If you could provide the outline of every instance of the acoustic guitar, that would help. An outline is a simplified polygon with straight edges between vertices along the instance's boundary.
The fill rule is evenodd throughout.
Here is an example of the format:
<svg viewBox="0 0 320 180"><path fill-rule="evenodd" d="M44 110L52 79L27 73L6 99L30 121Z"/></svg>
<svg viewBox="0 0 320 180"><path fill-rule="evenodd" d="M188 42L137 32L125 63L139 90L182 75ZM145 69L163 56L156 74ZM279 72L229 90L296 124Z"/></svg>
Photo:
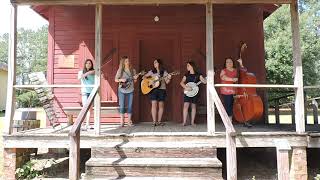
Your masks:
<svg viewBox="0 0 320 180"><path fill-rule="evenodd" d="M128 89L133 83L134 80L133 77L131 77L127 79L125 80L127 81L118 83L120 84L120 88L124 89ZM142 75L142 76L146 74L146 72L144 70L135 75L138 77L141 75Z"/></svg>
<svg viewBox="0 0 320 180"><path fill-rule="evenodd" d="M188 97L193 97L197 95L199 91L199 85L204 82L200 81L196 83L194 82L189 82L185 85L190 88L192 89L190 90L184 90L184 94Z"/></svg>
<svg viewBox="0 0 320 180"><path fill-rule="evenodd" d="M173 76L175 75L179 75L180 73L179 71L175 71L173 72L172 72L165 76L161 77L155 76L151 76L146 78L142 80L141 85L141 90L143 94L147 94L152 90L160 86L160 82L169 75Z"/></svg>

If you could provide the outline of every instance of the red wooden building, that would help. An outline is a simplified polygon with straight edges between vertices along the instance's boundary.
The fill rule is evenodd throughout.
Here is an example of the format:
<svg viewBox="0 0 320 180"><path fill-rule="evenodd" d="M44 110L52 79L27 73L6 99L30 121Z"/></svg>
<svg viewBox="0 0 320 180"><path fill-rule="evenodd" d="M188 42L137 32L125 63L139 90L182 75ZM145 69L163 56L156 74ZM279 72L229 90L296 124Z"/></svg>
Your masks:
<svg viewBox="0 0 320 180"><path fill-rule="evenodd" d="M181 70L181 75L173 79L168 88L168 95L164 117L166 121L180 122L182 118L182 104L183 94L179 83L186 69L186 61L193 59L205 75L206 73L205 19L206 21L205 6L201 5L156 5L124 6L104 6L102 17L102 58L114 48L116 49L112 56L102 60L102 71L104 76L101 80L101 107L117 103L117 85L113 80L118 67L119 57L126 55L130 57L135 69L140 70L150 70L153 65L153 59L157 57L162 59L168 71ZM83 61L88 58L94 59L95 25L95 6L35 6L34 9L49 21L48 78L49 84L79 84L76 73L83 68ZM213 28L214 48L214 65L217 70L223 68L224 58L229 57L238 58L240 40L246 42L249 46L244 56L244 62L250 71L255 73L259 83L265 83L266 75L265 71L263 19L278 7L275 5L252 4L248 5L217 5L213 7L213 14L214 24ZM134 101L134 122L151 121L150 110L150 103L148 96L142 95L139 91L139 84L137 82ZM81 100L78 88L56 88L53 93L64 107L80 107ZM109 115L102 114L101 122L116 122L117 115L113 114ZM206 95L205 88L203 88L200 106L206 107ZM158 17L158 22L154 19Z"/></svg>
<svg viewBox="0 0 320 180"><path fill-rule="evenodd" d="M8 179L14 179L16 160L19 148L69 148L69 179L80 179L80 148L91 148L91 159L86 162L86 172L88 178L118 176L157 176L174 178L182 176L189 179L222 179L222 164L217 155L217 149L226 148L226 178L232 180L237 179L237 148L250 147L271 147L277 150L278 179L292 179L307 179L307 147L320 148L320 133L306 132L305 122L304 99L299 26L298 8L296 0L89 0L11 0L12 8L8 71L9 75L4 138L4 153L6 161L5 170ZM164 119L169 122L182 122L182 90L179 83L186 68L186 61L192 59L197 63L202 73L207 75L207 86L202 88L198 118L203 117L207 122L194 127L183 127L174 123L169 123L163 127L153 127L140 122L151 121L149 100L139 92L139 86L137 82L134 100L134 117L135 127L115 128L111 125L102 125L102 122L118 122L118 116L112 107L117 107L117 85L114 80L119 58L124 55L129 56L135 69L139 70L152 68L153 57L162 58L168 71L179 70L183 73L178 77L174 77L169 86ZM271 88L290 88L295 90L294 114L295 122L288 131L275 126L266 125L249 130L232 124L223 106L215 88L223 86ZM17 13L17 5L31 4L33 9L49 20L48 60L48 85L16 85L15 80ZM294 77L294 85L283 85L265 84L266 78L264 52L263 20L279 7L273 4L290 4L292 26ZM18 133L12 133L13 117L15 106L15 88L37 88L39 87L53 87L55 96L65 112L77 111L77 120L72 126L59 129L44 128ZM218 78L214 76L214 69L218 74L226 57L238 58L240 41L247 43L248 48L243 55L244 65L257 76L258 84L238 84L226 85L216 84ZM86 104L81 108L79 84L77 74L86 58L94 59L96 72L94 88ZM80 127L91 104L94 104L94 131L81 131ZM218 110L222 123L215 123L215 108ZM66 115L62 114L58 120L66 123ZM116 49L110 57L105 57L112 49Z"/></svg>

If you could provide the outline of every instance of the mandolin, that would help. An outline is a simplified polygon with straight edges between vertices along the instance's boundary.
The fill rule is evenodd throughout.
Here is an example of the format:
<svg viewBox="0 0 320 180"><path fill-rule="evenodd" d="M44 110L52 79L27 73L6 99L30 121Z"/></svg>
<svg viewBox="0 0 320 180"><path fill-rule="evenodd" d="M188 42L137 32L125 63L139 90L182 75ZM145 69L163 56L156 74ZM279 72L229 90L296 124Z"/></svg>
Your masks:
<svg viewBox="0 0 320 180"><path fill-rule="evenodd" d="M141 85L141 90L143 94L147 94L152 90L160 86L160 82L169 75L173 76L175 75L179 75L180 73L179 71L176 71L172 72L165 76L161 77L155 76L156 75L148 77L142 80Z"/></svg>
<svg viewBox="0 0 320 180"><path fill-rule="evenodd" d="M119 85L120 83L120 88L124 89L128 89L132 84L134 79L132 77L128 79L127 78L125 82L120 82ZM142 75L142 76L146 74L146 72L144 70L135 75L138 77L141 75Z"/></svg>

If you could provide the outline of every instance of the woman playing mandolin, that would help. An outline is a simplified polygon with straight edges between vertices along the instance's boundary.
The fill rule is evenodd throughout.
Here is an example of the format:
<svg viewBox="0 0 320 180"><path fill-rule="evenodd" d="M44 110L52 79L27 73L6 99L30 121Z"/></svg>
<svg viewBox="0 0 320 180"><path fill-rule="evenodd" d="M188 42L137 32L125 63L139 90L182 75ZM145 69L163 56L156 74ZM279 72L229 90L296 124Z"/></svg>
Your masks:
<svg viewBox="0 0 320 180"><path fill-rule="evenodd" d="M153 63L154 67L152 71L151 69L147 74L143 76L143 79L153 76L157 76L162 79L158 88L154 88L150 93L150 97L152 106L151 109L151 113L153 121L153 126L162 125L165 123L161 122L164 109L164 102L166 98L166 86L170 81L172 77L163 67L162 61L159 59L155 59ZM157 114L157 105L159 109Z"/></svg>
<svg viewBox="0 0 320 180"><path fill-rule="evenodd" d="M231 59L230 57L225 59L225 68L221 71L220 76L222 85L223 84L232 84L238 82L238 75L237 70L238 69L234 68L234 64L232 58ZM223 97L225 107L230 120L232 120L233 114L233 108L234 96L236 93L235 88L233 87L222 87L221 86L220 91ZM244 70L246 69L243 65L242 59L241 58L236 61L239 63L240 67L240 69ZM247 122L245 122L244 125L248 127L249 127L253 126Z"/></svg>
<svg viewBox="0 0 320 180"><path fill-rule="evenodd" d="M128 98L127 105L128 121L128 125L131 126L133 125L132 120L132 107L133 101L134 85L134 81L135 83L139 75L136 75L136 71L133 69L127 56L123 56L120 60L119 67L115 77L115 82L119 83L118 92L119 103L120 109L120 120L121 118L120 126L123 127L124 125L125 105L125 99Z"/></svg>
<svg viewBox="0 0 320 180"><path fill-rule="evenodd" d="M188 61L187 64L187 72L183 77L180 83L180 84L184 89L186 91L191 91L193 90L192 87L188 86L187 84L191 82L199 84L199 81L205 84L206 84L206 81L202 74L198 73L196 69L195 63L192 61ZM185 126L186 124L187 119L188 115L188 110L191 103L192 112L191 110L191 125L194 125L195 123L196 109L196 105L198 97L198 92L195 96L191 97L185 94L184 97L183 117L183 121L182 125Z"/></svg>

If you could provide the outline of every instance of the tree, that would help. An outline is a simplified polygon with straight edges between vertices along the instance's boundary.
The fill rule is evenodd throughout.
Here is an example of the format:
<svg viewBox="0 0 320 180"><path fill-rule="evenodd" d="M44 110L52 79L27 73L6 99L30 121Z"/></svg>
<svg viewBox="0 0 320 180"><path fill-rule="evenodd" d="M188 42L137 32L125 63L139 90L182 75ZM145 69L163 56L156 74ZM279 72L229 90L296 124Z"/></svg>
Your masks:
<svg viewBox="0 0 320 180"><path fill-rule="evenodd" d="M0 36L0 63L4 63L7 64L8 54L8 33L5 33L7 34L2 34L4 35Z"/></svg>
<svg viewBox="0 0 320 180"><path fill-rule="evenodd" d="M43 26L43 27L36 31L23 29L19 29L18 33L17 54L17 75L20 79L20 83L22 84L29 83L27 76L29 73L39 71L45 71L46 69L47 57L47 45L48 47L47 38L47 26Z"/></svg>
<svg viewBox="0 0 320 180"><path fill-rule="evenodd" d="M29 82L27 75L32 72L46 71L47 67L47 50L48 44L47 40L48 34L48 30L47 26L44 26L38 30L18 29L17 38L17 70L16 74L17 80L17 84L28 84ZM39 101L34 91L24 90L17 90L17 101L19 107L31 107L40 106ZM0 62L7 63L8 57L8 34L3 34L5 35L0 36Z"/></svg>
<svg viewBox="0 0 320 180"><path fill-rule="evenodd" d="M265 31L265 39L267 78L268 82L272 84L293 84L293 72L292 49L292 38L291 25L290 10L288 4L281 7L266 20L264 25ZM300 25L301 43L304 80L304 85L312 85L319 84L320 76L319 68L320 66L320 61L319 22L320 13L319 12L320 2L313 0L309 1L305 1L300 3L299 7L303 7L303 10L300 10ZM318 93L315 91L307 94L314 95ZM279 96L279 93L271 94L271 96Z"/></svg>

